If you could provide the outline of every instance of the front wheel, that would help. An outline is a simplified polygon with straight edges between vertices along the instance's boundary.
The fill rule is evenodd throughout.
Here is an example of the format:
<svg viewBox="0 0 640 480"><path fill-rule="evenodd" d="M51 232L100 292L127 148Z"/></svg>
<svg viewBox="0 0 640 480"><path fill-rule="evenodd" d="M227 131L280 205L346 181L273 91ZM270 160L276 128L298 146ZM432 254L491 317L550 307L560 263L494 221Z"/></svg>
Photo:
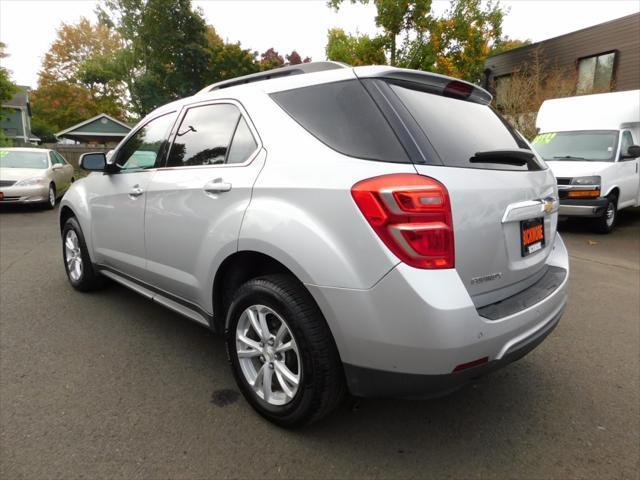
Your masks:
<svg viewBox="0 0 640 480"><path fill-rule="evenodd" d="M63 249L63 258L65 269L70 283L72 287L80 291L89 291L97 289L103 285L103 278L100 274L96 272L91 261L81 228L75 217L71 217L65 223L62 231Z"/></svg>
<svg viewBox="0 0 640 480"><path fill-rule="evenodd" d="M617 199L613 197L608 198L608 203L602 215L595 219L595 223L594 227L597 232L606 234L611 232L614 228L617 220Z"/></svg>
<svg viewBox="0 0 640 480"><path fill-rule="evenodd" d="M287 275L272 275L249 280L238 290L231 303L227 318L226 340L228 355L237 384L247 400L256 411L277 425L291 428L307 424L320 419L334 409L343 396L345 388L342 367L336 347L326 322L309 293L295 278Z"/></svg>

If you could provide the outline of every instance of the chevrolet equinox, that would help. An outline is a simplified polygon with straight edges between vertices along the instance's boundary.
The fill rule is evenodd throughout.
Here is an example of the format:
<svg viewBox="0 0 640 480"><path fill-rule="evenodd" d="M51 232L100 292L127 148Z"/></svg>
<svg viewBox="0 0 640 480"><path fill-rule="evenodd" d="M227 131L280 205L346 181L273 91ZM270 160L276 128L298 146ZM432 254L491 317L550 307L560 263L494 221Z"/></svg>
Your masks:
<svg viewBox="0 0 640 480"><path fill-rule="evenodd" d="M567 301L568 254L557 231L558 191L553 174L524 138L490 107L491 95L475 85L441 75L382 66L353 68L333 62L319 62L250 75L211 85L195 95L158 108L139 123L111 154L93 153L82 156L80 165L93 173L72 185L60 204L63 261L71 285L80 292L96 289L107 277L225 336L229 360L240 391L257 412L281 426L294 427L318 420L330 412L347 391L356 396L427 397L449 393L470 380L516 360L535 348L557 325Z"/></svg>

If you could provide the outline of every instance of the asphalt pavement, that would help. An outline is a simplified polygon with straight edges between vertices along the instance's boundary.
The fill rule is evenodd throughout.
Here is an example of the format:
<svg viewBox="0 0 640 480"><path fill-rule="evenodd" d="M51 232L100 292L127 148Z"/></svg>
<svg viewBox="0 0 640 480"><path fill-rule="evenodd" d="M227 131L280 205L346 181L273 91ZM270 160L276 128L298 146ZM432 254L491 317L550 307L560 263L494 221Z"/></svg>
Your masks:
<svg viewBox="0 0 640 480"><path fill-rule="evenodd" d="M87 478L124 479L269 478L621 478L638 479L640 464L640 209L621 211L618 229L611 235L596 235L579 223L564 224L561 230L571 256L570 304L556 331L526 358L445 398L425 401L373 400L349 402L319 424L294 432L279 429L257 416L238 393L227 363L223 339L114 283L101 292L82 294L68 286L62 263L56 212L16 207L0 210L0 479Z"/></svg>

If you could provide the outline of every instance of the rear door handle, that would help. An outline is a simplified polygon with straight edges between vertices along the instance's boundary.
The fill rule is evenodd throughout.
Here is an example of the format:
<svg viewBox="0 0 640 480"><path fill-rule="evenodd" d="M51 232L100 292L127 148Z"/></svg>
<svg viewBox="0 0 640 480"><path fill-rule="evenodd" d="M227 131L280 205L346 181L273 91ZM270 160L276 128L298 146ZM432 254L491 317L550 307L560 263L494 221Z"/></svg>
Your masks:
<svg viewBox="0 0 640 480"><path fill-rule="evenodd" d="M228 182L224 182L222 178L217 178L210 181L205 184L204 189L205 192L213 194L228 192L232 189L232 184Z"/></svg>
<svg viewBox="0 0 640 480"><path fill-rule="evenodd" d="M140 196L144 193L144 191L140 186L136 184L129 193L129 196L132 198L136 198Z"/></svg>

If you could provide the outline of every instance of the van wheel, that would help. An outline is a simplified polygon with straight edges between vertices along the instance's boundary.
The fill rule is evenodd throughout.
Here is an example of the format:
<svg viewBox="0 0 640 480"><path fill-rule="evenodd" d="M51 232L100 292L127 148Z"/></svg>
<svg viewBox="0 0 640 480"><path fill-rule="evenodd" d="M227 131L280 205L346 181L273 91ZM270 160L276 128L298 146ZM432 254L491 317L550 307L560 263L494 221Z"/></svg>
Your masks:
<svg viewBox="0 0 640 480"><path fill-rule="evenodd" d="M86 292L100 288L104 285L104 277L95 271L88 252L81 228L75 217L70 217L65 223L62 231L63 251L63 259L65 268L70 284L77 290Z"/></svg>
<svg viewBox="0 0 640 480"><path fill-rule="evenodd" d="M301 426L318 420L333 410L343 397L345 389L342 365L333 338L322 314L306 289L294 277L279 274L252 279L241 286L234 296L227 315L226 341L228 355L235 379L245 398L256 411L275 424L289 428Z"/></svg>
<svg viewBox="0 0 640 480"><path fill-rule="evenodd" d="M614 228L617 220L617 198L614 196L610 196L608 199L608 203L604 210L603 214L599 217L595 219L595 230L600 233L607 234L611 232Z"/></svg>

